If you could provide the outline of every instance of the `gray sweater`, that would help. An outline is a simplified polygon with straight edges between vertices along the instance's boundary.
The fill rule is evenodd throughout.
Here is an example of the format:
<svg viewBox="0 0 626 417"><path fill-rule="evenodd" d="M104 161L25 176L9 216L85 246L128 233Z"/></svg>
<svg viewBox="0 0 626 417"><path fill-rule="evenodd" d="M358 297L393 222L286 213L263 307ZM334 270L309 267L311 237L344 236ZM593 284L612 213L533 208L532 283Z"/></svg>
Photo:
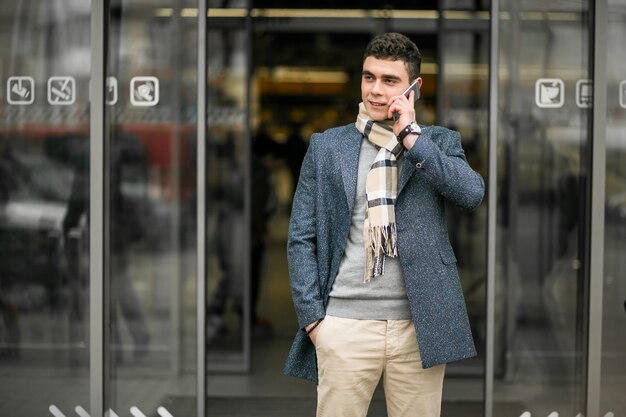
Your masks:
<svg viewBox="0 0 626 417"><path fill-rule="evenodd" d="M398 258L387 257L385 261L385 272L383 276L372 278L369 283L364 283L364 277L366 262L366 255L363 238L363 230L366 208L365 184L367 175L378 150L372 143L364 139L362 143L359 157L357 189L356 197L348 240L338 273L332 288L326 314L345 318L379 320L388 320L411 319L411 315L402 272Z"/></svg>

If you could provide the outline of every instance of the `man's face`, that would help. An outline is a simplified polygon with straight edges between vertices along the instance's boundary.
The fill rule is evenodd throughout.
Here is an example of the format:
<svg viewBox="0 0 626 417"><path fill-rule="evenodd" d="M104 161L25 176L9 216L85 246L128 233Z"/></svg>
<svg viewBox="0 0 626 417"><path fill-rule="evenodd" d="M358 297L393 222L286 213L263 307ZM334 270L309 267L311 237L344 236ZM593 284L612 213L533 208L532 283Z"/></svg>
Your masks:
<svg viewBox="0 0 626 417"><path fill-rule="evenodd" d="M362 99L369 116L376 121L381 121L388 119L389 101L393 96L400 95L410 85L409 76L404 61L400 60L393 61L389 60L380 59L370 56L364 60L362 73L361 90Z"/></svg>

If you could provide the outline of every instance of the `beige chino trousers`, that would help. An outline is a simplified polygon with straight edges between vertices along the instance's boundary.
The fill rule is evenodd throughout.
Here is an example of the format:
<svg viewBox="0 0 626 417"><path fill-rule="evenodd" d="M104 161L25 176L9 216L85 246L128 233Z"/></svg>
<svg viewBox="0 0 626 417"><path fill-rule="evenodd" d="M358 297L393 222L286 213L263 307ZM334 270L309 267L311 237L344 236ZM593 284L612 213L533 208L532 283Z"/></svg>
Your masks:
<svg viewBox="0 0 626 417"><path fill-rule="evenodd" d="M318 386L317 417L366 417L373 394L382 376L388 417L440 417L442 392L445 364L424 370L419 352L414 327L411 320L359 320L336 317L327 315L321 324L315 340L318 363Z"/></svg>

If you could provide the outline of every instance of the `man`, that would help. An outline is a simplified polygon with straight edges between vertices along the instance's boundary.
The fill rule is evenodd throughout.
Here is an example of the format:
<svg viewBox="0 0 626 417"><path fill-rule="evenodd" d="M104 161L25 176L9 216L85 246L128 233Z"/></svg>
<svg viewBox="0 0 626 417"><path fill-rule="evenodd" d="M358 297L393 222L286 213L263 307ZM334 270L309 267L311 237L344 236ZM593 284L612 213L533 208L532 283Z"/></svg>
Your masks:
<svg viewBox="0 0 626 417"><path fill-rule="evenodd" d="M375 388L382 377L389 417L432 417L440 415L442 386L446 363L476 355L444 214L445 198L465 210L475 209L483 199L485 181L467 164L458 133L438 126L421 126L415 123L414 90L406 97L403 93L415 79L421 88L422 80L419 76L421 56L416 45L402 34L388 33L375 37L364 52L361 88L362 101L355 123L313 135L302 168L294 200L289 230L288 257L293 299L300 326L285 366L286 374L305 378L318 383L317 417L365 417Z"/></svg>

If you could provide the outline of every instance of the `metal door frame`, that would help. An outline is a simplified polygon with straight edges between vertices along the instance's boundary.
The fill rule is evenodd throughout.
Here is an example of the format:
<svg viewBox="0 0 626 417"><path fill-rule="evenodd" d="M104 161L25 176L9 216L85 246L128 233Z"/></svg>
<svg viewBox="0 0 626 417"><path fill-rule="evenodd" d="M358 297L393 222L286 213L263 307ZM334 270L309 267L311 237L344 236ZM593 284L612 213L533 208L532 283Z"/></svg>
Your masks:
<svg viewBox="0 0 626 417"><path fill-rule="evenodd" d="M198 13L197 66L197 88L198 92L197 101L197 203L196 211L197 225L197 269L196 273L197 285L197 392L197 416L202 417L206 416L206 371L207 367L206 358L206 282L205 278L207 274L206 258L207 248L206 211L206 140L207 121L204 117L207 113L207 77L208 73L207 64L207 5L206 0L198 0L198 10L205 12Z"/></svg>
<svg viewBox="0 0 626 417"><path fill-rule="evenodd" d="M108 271L108 244L107 222L109 211L106 202L109 195L107 173L108 151L105 100L105 81L108 65L108 26L109 0L91 2L91 67L90 136L90 209L89 290L90 308L89 336L90 348L90 404L92 417L103 416L108 403L110 379L108 371L109 364L106 346L108 346L109 310L109 286L106 278Z"/></svg>
<svg viewBox="0 0 626 417"><path fill-rule="evenodd" d="M607 80L607 76L608 0L592 1L593 9L589 45L591 45L590 62L593 84L593 104L590 130L592 135L589 142L590 189L587 194L587 202L589 209L588 229L586 235L587 241L586 264L588 265L586 279L588 283L587 351L586 363L587 367L586 384L586 417L600 417L600 394L602 347L604 263L605 192L606 158Z"/></svg>

